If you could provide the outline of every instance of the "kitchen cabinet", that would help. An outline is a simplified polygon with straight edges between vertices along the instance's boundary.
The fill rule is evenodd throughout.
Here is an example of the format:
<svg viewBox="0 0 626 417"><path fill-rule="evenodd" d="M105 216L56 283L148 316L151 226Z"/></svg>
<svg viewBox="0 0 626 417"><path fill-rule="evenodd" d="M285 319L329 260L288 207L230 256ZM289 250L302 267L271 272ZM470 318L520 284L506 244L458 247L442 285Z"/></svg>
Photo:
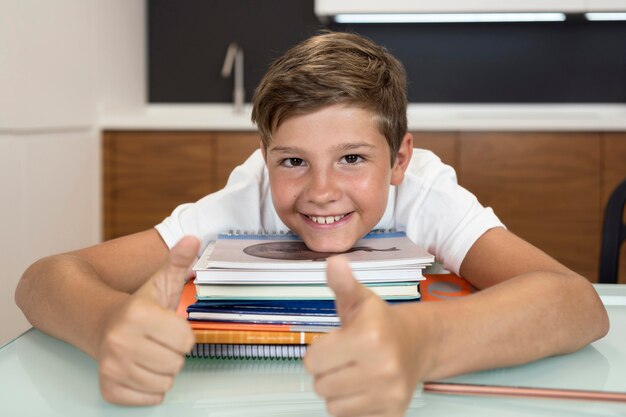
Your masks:
<svg viewBox="0 0 626 417"><path fill-rule="evenodd" d="M473 192L484 205L491 206L510 230L538 247L572 269L594 281L597 277L603 210L610 191L626 174L626 133L493 132L413 132L415 146L432 150L446 163L455 168L460 184ZM260 137L254 132L172 131L109 131L104 133L104 237L108 239L150 228L161 221L179 204L193 201L224 186L230 172L258 147ZM626 283L623 267L621 282Z"/></svg>
<svg viewBox="0 0 626 417"><path fill-rule="evenodd" d="M457 134L450 132L412 132L414 139L414 147L430 150L440 157L443 162L458 170L458 157Z"/></svg>
<svg viewBox="0 0 626 417"><path fill-rule="evenodd" d="M580 274L595 280L598 268L601 217L600 213L601 147L600 133L462 133L459 138L460 149L459 176L460 183L475 194L481 203L492 208L509 230L535 245Z"/></svg>
<svg viewBox="0 0 626 417"><path fill-rule="evenodd" d="M187 202L192 202L223 187L231 170L243 162L254 149L258 148L259 137L256 133L165 131L154 132L132 131L112 131L103 133L104 236L106 240L147 229L161 222L177 205Z"/></svg>
<svg viewBox="0 0 626 417"><path fill-rule="evenodd" d="M604 207L611 193L617 185L621 183L626 177L626 133L603 133L602 149L604 164L603 171L602 194L602 206Z"/></svg>
<svg viewBox="0 0 626 417"><path fill-rule="evenodd" d="M604 164L602 174L601 197L601 202L602 214L610 195L617 185L621 183L626 177L626 133L603 133L602 150ZM626 283L626 244L623 244L621 250L621 256L620 254L621 264L619 270L619 282ZM626 224L626 212L623 219Z"/></svg>

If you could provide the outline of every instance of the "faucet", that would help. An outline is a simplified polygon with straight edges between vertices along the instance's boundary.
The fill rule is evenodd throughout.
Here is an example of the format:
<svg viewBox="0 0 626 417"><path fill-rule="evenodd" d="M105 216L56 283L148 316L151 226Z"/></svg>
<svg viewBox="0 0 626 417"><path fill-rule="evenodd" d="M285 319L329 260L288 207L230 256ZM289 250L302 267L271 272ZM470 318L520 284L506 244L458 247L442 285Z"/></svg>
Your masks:
<svg viewBox="0 0 626 417"><path fill-rule="evenodd" d="M230 77L234 67L234 86L233 93L234 109L235 113L241 113L243 110L243 106L245 98L244 81L244 53L242 48L235 42L231 42L228 47L226 54L225 59L221 73L222 77L226 78Z"/></svg>

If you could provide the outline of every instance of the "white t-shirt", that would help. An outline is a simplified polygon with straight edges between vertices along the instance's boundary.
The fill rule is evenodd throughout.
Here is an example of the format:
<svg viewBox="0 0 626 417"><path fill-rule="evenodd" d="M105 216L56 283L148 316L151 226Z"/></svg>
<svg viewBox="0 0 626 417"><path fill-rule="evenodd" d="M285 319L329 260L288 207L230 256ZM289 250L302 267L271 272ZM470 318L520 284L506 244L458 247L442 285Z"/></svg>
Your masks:
<svg viewBox="0 0 626 417"><path fill-rule="evenodd" d="M450 166L446 165L432 152L414 148L413 156L401 185L390 187L387 208L375 229L395 229L405 231L408 237L434 255L437 261L443 264L446 269L458 274L462 261L475 241L490 228L503 226L491 209L483 207L471 193L458 185L455 172ZM202 240L201 251L219 234L233 230L250 231L288 231L287 227L279 218L273 206L267 170L260 150L256 150L244 163L233 170L224 188L195 202L180 205L161 223L155 227L170 248L185 235L193 235Z"/></svg>

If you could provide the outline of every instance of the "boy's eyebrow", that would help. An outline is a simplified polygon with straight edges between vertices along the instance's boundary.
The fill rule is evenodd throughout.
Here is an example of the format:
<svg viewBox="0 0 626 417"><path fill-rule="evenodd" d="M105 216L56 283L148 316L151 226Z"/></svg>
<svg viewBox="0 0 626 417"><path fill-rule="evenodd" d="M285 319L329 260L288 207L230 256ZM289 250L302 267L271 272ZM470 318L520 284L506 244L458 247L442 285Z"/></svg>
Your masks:
<svg viewBox="0 0 626 417"><path fill-rule="evenodd" d="M373 149L373 148L377 147L367 142L356 142L354 143L345 143L337 145L336 150L341 152L348 151L364 147ZM270 148L269 152L273 153L296 154L305 152L301 148L288 146L276 146Z"/></svg>
<svg viewBox="0 0 626 417"><path fill-rule="evenodd" d="M296 147L282 146L274 146L276 147L271 147L269 150L270 153L275 153L294 154L301 153L304 151L301 149Z"/></svg>
<svg viewBox="0 0 626 417"><path fill-rule="evenodd" d="M376 148L376 146L366 142L357 142L353 143L348 143L340 144L336 147L337 151L347 151L356 149L364 147L372 149Z"/></svg>

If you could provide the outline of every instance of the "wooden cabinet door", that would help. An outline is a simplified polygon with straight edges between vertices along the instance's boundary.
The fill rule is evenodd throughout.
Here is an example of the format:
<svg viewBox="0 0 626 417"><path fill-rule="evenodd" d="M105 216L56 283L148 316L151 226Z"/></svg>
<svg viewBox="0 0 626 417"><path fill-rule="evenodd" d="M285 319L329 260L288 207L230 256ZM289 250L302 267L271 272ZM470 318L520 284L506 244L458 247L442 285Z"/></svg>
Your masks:
<svg viewBox="0 0 626 417"><path fill-rule="evenodd" d="M483 205L492 207L508 229L546 252L570 268L593 281L597 281L600 233L600 134L587 133L462 133L459 140L460 152L459 168L461 184L474 193Z"/></svg>
<svg viewBox="0 0 626 417"><path fill-rule="evenodd" d="M216 189L220 189L225 186L229 175L236 166L244 162L255 150L259 149L260 137L257 132L216 132L215 137L216 175L214 185Z"/></svg>
<svg viewBox="0 0 626 417"><path fill-rule="evenodd" d="M216 189L213 183L215 176L213 141L211 134L204 132L105 132L103 136L104 216L104 238L109 239L148 229L161 222L178 204L194 201Z"/></svg>
<svg viewBox="0 0 626 417"><path fill-rule="evenodd" d="M456 133L450 132L412 132L414 139L414 147L417 148L427 149L435 153L444 163L452 166L456 171L458 168L458 158L457 137Z"/></svg>
<svg viewBox="0 0 626 417"><path fill-rule="evenodd" d="M602 183L601 208L601 213L603 217L607 201L610 195L617 185L621 183L626 177L626 133L605 133L603 136L603 160ZM626 242L621 249L618 279L620 283L626 283ZM626 223L626 212L623 219Z"/></svg>
<svg viewBox="0 0 626 417"><path fill-rule="evenodd" d="M196 201L206 195L223 188L232 169L243 162L259 145L258 133L246 132L201 132L179 131L164 132L144 131L117 131L103 133L104 224L104 239L110 239L148 229L161 222L179 204Z"/></svg>

